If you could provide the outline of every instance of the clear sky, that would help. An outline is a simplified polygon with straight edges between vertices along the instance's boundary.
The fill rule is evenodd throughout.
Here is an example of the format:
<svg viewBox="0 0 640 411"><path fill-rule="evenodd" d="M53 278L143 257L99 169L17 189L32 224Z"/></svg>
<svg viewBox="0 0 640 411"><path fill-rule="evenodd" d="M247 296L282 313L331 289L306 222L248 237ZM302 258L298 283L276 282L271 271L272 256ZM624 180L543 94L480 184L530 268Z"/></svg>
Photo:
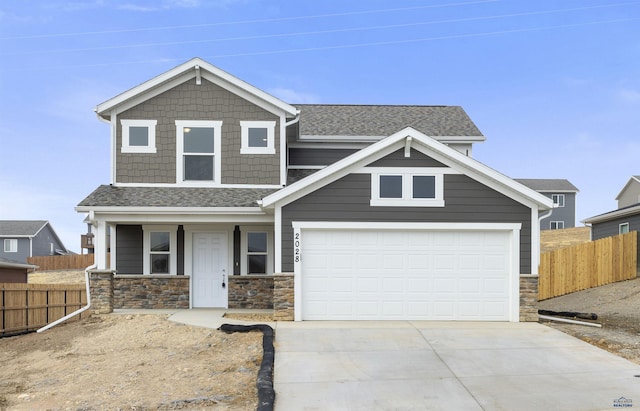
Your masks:
<svg viewBox="0 0 640 411"><path fill-rule="evenodd" d="M566 178L578 187L577 221L615 209L617 194L632 175L640 175L640 1L620 0L376 0L364 1L308 0L286 1L238 0L0 0L0 219L48 219L67 247L79 253L80 234L86 232L84 217L73 208L99 185L109 183L109 126L99 121L93 112L95 106L194 57L202 58L245 81L290 103L461 105L488 139L474 148L474 158L512 178Z"/></svg>

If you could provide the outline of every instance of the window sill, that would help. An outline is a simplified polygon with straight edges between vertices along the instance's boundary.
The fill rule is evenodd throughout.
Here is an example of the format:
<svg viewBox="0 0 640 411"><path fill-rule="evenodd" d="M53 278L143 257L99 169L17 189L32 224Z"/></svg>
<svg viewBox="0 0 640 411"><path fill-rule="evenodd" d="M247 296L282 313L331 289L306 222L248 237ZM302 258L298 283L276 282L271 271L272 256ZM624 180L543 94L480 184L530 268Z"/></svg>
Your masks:
<svg viewBox="0 0 640 411"><path fill-rule="evenodd" d="M240 154L247 155L261 155L259 154L266 155L271 155L276 154L276 153L275 149L271 148L262 149L248 148L241 148L240 153Z"/></svg>
<svg viewBox="0 0 640 411"><path fill-rule="evenodd" d="M405 199L371 199L370 205L374 207L444 207L445 203L444 200L427 200Z"/></svg>

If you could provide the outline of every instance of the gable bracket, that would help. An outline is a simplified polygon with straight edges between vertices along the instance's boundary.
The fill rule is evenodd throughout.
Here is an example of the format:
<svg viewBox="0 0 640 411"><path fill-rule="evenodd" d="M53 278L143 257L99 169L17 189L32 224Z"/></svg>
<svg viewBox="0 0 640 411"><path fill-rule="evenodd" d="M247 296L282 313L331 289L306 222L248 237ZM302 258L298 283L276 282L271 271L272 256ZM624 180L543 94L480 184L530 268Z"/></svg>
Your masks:
<svg viewBox="0 0 640 411"><path fill-rule="evenodd" d="M412 138L411 136L407 136L405 142L404 152L404 156L405 158L409 158L410 157L411 147Z"/></svg>
<svg viewBox="0 0 640 411"><path fill-rule="evenodd" d="M196 85L201 85L201 80L200 67L199 65L195 65L196 79Z"/></svg>

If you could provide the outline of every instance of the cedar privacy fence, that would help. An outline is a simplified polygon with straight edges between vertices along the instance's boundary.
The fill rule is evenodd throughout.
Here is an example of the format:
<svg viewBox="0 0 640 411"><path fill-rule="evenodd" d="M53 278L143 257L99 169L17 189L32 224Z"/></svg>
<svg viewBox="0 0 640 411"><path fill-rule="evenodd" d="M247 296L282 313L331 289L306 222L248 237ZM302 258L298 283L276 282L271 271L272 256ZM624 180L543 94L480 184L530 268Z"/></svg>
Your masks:
<svg viewBox="0 0 640 411"><path fill-rule="evenodd" d="M612 283L636 278L638 274L638 232L633 231L629 233L563 248L541 254L539 269L539 300L542 300L590 288Z"/></svg>
<svg viewBox="0 0 640 411"><path fill-rule="evenodd" d="M35 284L13 283L0 283L0 306L2 310L0 318L0 337L8 336L36 330L73 312L86 305L86 286L82 284ZM68 320L75 321L90 315L88 310Z"/></svg>
<svg viewBox="0 0 640 411"><path fill-rule="evenodd" d="M48 271L71 270L75 270L84 269L94 263L94 254L74 254L76 255L45 256L29 257L27 260L28 264L36 265L38 267L37 271ZM107 261L109 261L109 253L107 256Z"/></svg>

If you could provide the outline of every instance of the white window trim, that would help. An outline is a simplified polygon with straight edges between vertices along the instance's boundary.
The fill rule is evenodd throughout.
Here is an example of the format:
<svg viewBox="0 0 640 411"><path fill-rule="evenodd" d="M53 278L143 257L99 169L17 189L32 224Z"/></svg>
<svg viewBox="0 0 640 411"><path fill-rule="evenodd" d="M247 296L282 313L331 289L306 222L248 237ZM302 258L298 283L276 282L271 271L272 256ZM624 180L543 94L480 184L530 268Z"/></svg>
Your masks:
<svg viewBox="0 0 640 411"><path fill-rule="evenodd" d="M273 275L274 271L274 241L273 237L274 235L272 227L262 226L240 226L241 236L241 258L240 271L241 275L247 275L248 267L247 261L248 257L248 232L267 232L267 271L265 275ZM262 274L254 274L259 275L265 276Z"/></svg>
<svg viewBox="0 0 640 411"><path fill-rule="evenodd" d="M445 207L444 197L443 174L433 173L400 173L390 170L387 172L371 173L371 197L370 206L377 206L420 207ZM435 177L435 198L431 199L415 199L412 197L413 189L413 176L431 176ZM387 198L380 198L380 188L379 184L380 176L402 176L402 198L393 199Z"/></svg>
<svg viewBox="0 0 640 411"><path fill-rule="evenodd" d="M276 121L240 121L241 131L241 147L240 154L275 154L275 129ZM249 128L266 128L267 132L267 147L249 147Z"/></svg>
<svg viewBox="0 0 640 411"><path fill-rule="evenodd" d="M550 224L550 229L564 229L564 221L551 221ZM555 227L552 226L555 224Z"/></svg>
<svg viewBox="0 0 640 411"><path fill-rule="evenodd" d="M563 194L552 194L552 197L551 197L554 202L554 207L557 208L561 208L565 207L565 195ZM555 198L557 195L558 201L556 201L558 202L554 201L554 196Z"/></svg>
<svg viewBox="0 0 640 411"><path fill-rule="evenodd" d="M176 120L176 138L177 142L176 151L176 184L190 186L208 186L221 184L221 155L222 121L182 120ZM186 127L191 127L214 128L214 151L213 155L214 161L214 177L213 181L184 181L184 136L183 129Z"/></svg>
<svg viewBox="0 0 640 411"><path fill-rule="evenodd" d="M150 232L169 232L170 236L170 262L169 273L164 275L177 275L177 234L178 226L174 225L142 225L143 233L143 275L151 275L150 258L151 253L150 250ZM162 275L164 274L153 274L156 275Z"/></svg>
<svg viewBox="0 0 640 411"><path fill-rule="evenodd" d="M625 234L630 232L630 226L628 222L623 223L619 224L619 232L618 234ZM626 227L626 231L623 233L623 227Z"/></svg>
<svg viewBox="0 0 640 411"><path fill-rule="evenodd" d="M4 239L4 252L7 253L17 253L18 249L18 240L16 239Z"/></svg>
<svg viewBox="0 0 640 411"><path fill-rule="evenodd" d="M122 143L121 152L126 153L156 153L156 130L157 120L132 120L124 119L121 120L122 132ZM148 131L148 146L131 146L129 136L129 127L147 127Z"/></svg>

